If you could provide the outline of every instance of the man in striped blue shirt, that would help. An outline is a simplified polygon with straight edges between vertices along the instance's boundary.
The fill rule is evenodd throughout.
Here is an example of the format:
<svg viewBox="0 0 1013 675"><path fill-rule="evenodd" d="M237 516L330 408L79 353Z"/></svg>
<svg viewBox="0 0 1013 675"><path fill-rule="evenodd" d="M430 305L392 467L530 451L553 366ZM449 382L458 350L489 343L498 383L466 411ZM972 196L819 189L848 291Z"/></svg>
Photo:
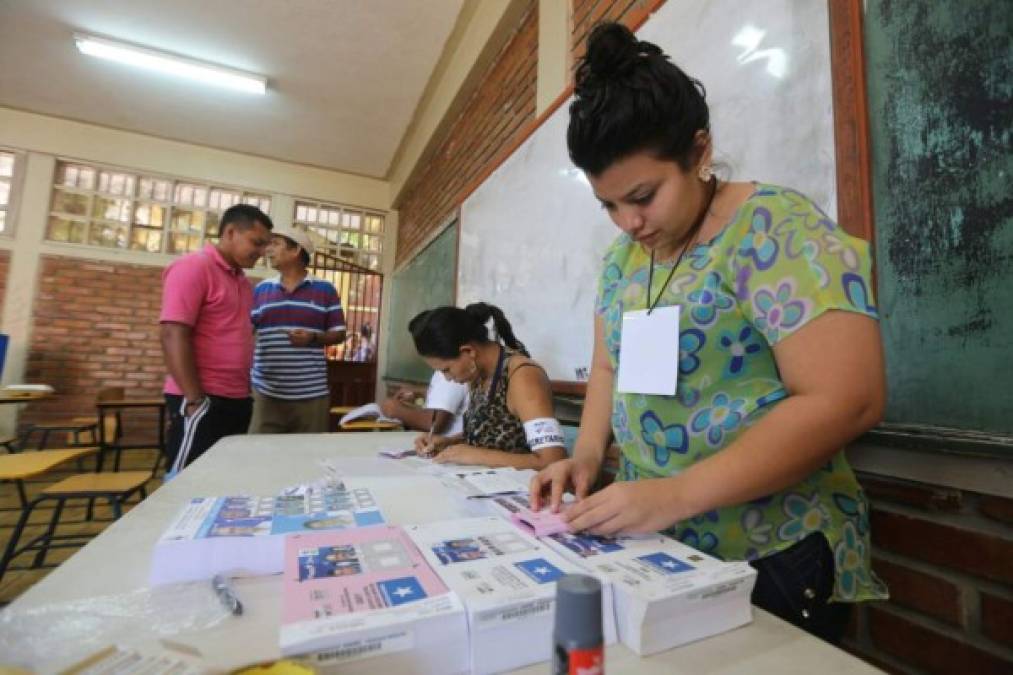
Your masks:
<svg viewBox="0 0 1013 675"><path fill-rule="evenodd" d="M307 269L315 247L305 231L285 226L277 226L266 255L280 276L263 281L255 287L251 317L257 335L252 370L254 405L250 433L313 433L328 431L329 396L325 347L345 340L345 319L338 293L331 283L309 276Z"/></svg>

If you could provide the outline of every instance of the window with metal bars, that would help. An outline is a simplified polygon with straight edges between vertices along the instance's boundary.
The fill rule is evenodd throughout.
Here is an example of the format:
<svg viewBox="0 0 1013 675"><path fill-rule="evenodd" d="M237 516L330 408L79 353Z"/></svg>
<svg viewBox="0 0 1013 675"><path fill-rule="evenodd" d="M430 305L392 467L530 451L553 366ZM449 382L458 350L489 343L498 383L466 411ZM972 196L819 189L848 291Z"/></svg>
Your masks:
<svg viewBox="0 0 1013 675"><path fill-rule="evenodd" d="M271 197L248 190L184 178L156 175L74 161L57 161L46 239L51 241L176 255L198 250L204 243L217 241L220 215L232 205L240 203L252 204L266 213L270 211Z"/></svg>
<svg viewBox="0 0 1013 675"><path fill-rule="evenodd" d="M318 249L370 270L380 270L384 221L383 214L340 204L302 200L296 200L292 222L310 233Z"/></svg>

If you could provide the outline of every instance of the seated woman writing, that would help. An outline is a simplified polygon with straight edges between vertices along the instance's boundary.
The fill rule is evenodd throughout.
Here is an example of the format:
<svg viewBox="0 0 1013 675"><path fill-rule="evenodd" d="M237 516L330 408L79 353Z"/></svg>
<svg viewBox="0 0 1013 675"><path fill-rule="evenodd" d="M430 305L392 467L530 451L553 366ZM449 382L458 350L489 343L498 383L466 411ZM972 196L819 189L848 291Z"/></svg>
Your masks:
<svg viewBox="0 0 1013 675"><path fill-rule="evenodd" d="M532 469L540 469L566 457L561 428L554 417L549 380L543 368L530 358L523 344L517 340L509 323L499 308L483 303L476 303L463 308L445 306L423 312L409 322L409 329L418 352L430 367L452 381L467 384L469 388L469 403L465 413L463 434L456 436L422 435L416 439L416 448L421 456L434 456L438 462ZM496 340L490 339L487 323L492 319Z"/></svg>

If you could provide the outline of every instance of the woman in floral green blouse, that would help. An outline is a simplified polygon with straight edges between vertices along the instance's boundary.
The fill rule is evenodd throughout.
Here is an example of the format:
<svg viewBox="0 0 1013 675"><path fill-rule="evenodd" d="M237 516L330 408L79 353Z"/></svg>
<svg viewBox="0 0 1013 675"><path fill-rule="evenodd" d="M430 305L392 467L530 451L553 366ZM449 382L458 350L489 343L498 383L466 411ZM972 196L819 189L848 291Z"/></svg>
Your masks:
<svg viewBox="0 0 1013 675"><path fill-rule="evenodd" d="M545 468L531 484L537 508L543 494L555 509L564 490L573 489L580 500L565 514L572 530L602 535L665 530L683 542L727 560L749 560L759 571L752 602L830 641L840 640L852 602L885 597L885 586L870 572L868 506L842 451L845 444L880 421L885 399L884 373L867 242L849 236L805 196L788 188L756 183L719 182L712 174L709 114L702 85L684 74L653 44L641 41L619 24L605 24L593 31L579 69L568 134L569 153L622 233L605 253L597 298L594 356L580 432L572 458ZM662 311L679 306L678 329L670 333L672 358L678 361L674 395L617 386L625 314L643 310ZM611 437L622 449L619 481L592 494Z"/></svg>

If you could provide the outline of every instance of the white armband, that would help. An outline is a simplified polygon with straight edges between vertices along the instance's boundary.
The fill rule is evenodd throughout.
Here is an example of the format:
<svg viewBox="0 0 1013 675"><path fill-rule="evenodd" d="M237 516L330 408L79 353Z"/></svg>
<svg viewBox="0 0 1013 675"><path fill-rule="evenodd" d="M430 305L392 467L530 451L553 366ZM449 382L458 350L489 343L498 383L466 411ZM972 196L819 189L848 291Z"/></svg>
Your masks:
<svg viewBox="0 0 1013 675"><path fill-rule="evenodd" d="M534 419L523 423L528 445L531 450L538 450L543 448L555 446L564 447L564 437L559 422L554 418L547 417Z"/></svg>

